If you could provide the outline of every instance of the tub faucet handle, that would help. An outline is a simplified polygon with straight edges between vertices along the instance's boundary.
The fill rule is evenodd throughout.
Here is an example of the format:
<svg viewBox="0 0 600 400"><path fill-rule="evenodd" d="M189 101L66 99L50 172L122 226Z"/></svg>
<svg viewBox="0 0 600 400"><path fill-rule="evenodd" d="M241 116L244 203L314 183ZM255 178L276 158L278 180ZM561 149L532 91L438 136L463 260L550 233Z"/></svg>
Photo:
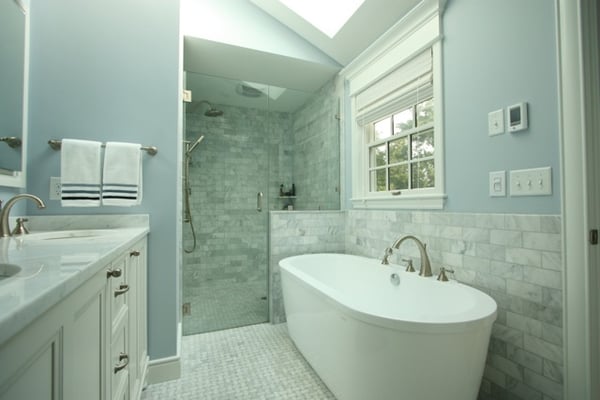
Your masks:
<svg viewBox="0 0 600 400"><path fill-rule="evenodd" d="M454 274L455 271L454 270L442 267L441 266L439 274L437 278L438 281L446 282L450 280L446 277L446 272Z"/></svg>
<svg viewBox="0 0 600 400"><path fill-rule="evenodd" d="M413 266L413 263L412 259L402 259L402 261L407 263L406 270L404 271L409 272L415 272L415 270Z"/></svg>
<svg viewBox="0 0 600 400"><path fill-rule="evenodd" d="M392 255L393 252L391 248L389 247L387 247L384 252L384 255L381 261L381 264L386 265L390 264L389 263L388 259L390 255Z"/></svg>

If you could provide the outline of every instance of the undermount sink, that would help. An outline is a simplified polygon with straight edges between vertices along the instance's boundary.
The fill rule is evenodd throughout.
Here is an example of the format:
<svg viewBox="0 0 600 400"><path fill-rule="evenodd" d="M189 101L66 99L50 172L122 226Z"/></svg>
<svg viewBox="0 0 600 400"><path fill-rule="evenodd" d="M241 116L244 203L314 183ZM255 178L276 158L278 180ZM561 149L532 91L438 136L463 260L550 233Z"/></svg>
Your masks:
<svg viewBox="0 0 600 400"><path fill-rule="evenodd" d="M101 236L105 236L114 234L115 230L109 229L85 229L81 230L71 230L57 231L33 233L28 234L22 237L29 241L34 240L45 241L54 240L77 239L92 238L96 238Z"/></svg>
<svg viewBox="0 0 600 400"><path fill-rule="evenodd" d="M0 281L9 278L14 275L20 272L22 268L14 264L0 263Z"/></svg>

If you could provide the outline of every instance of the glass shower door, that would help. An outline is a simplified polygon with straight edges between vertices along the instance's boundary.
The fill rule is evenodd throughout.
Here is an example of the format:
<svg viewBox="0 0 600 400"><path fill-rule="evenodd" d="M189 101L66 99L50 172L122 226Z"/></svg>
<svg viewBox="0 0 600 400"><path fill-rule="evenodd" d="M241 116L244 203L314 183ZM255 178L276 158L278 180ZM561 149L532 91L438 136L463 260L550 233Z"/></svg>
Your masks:
<svg viewBox="0 0 600 400"><path fill-rule="evenodd" d="M197 247L192 253L184 253L183 280L182 284L184 309L183 334L192 334L225 329L268 321L267 283L268 279L267 232L268 222L269 141L269 125L268 97L243 104L223 104L211 98L210 87L234 87L240 82L187 73L187 87L200 86L193 90L193 96L203 98L188 105L186 116L186 140L195 142L201 135L205 137L191 156L189 174L191 192L190 203L197 238ZM184 248L192 248L191 228L184 222Z"/></svg>

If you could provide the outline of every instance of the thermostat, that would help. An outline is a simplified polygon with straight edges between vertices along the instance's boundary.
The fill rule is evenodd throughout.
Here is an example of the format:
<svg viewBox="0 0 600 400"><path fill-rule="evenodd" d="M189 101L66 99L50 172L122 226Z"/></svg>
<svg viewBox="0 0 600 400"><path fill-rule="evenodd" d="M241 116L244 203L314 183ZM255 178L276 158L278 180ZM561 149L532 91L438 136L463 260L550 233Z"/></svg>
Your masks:
<svg viewBox="0 0 600 400"><path fill-rule="evenodd" d="M508 107L507 117L508 119L507 123L509 131L512 132L520 131L528 128L527 106L527 102L522 102Z"/></svg>

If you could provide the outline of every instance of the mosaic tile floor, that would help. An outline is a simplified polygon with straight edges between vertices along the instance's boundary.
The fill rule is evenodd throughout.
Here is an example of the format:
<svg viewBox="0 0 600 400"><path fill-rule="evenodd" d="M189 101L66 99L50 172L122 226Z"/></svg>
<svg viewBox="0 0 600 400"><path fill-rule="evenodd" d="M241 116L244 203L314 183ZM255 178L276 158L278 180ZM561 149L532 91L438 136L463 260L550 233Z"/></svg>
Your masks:
<svg viewBox="0 0 600 400"><path fill-rule="evenodd" d="M183 337L182 346L182 374L181 379L148 386L142 395L142 400L308 400L336 400L297 350L288 335L286 324L260 324L233 329Z"/></svg>
<svg viewBox="0 0 600 400"><path fill-rule="evenodd" d="M266 282L222 282L210 281L198 287L184 287L183 300L191 304L192 314L183 318L183 334L188 335L227 329L266 322L268 318L268 303L266 295Z"/></svg>

